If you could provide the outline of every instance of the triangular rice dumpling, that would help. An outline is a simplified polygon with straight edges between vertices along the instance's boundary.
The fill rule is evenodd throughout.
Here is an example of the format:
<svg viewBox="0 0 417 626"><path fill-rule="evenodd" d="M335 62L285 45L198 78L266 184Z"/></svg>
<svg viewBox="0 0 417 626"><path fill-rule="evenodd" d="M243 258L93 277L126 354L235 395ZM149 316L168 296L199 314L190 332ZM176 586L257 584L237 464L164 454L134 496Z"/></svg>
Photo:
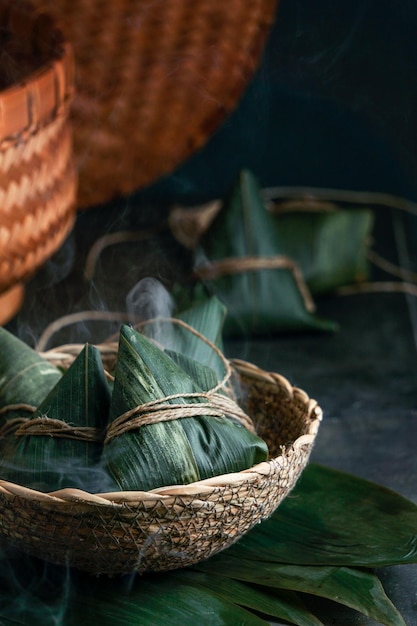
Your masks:
<svg viewBox="0 0 417 626"><path fill-rule="evenodd" d="M228 314L224 329L225 336L260 335L289 330L308 330L335 331L336 325L315 315L314 304L301 272L296 271L296 263L289 259L279 247L274 232L273 218L266 208L258 182L250 171L242 171L229 199L224 203L202 238L195 254L196 272L210 293L215 294L227 307Z"/></svg>
<svg viewBox="0 0 417 626"><path fill-rule="evenodd" d="M41 491L51 491L67 487L76 487L90 491L102 490L102 480L106 489L110 483L96 466L100 458L104 426L107 421L110 399L110 391L106 380L99 350L93 346L87 344L63 376L40 405L32 417L15 432L14 446L9 446L0 464L0 478L34 488Z"/></svg>
<svg viewBox="0 0 417 626"><path fill-rule="evenodd" d="M34 350L17 337L2 327L0 328L0 427L5 424L7 420L19 416L28 416L32 413L21 408L15 411L6 408L14 405L27 405L35 407L39 405L62 376L61 371L42 357Z"/></svg>
<svg viewBox="0 0 417 626"><path fill-rule="evenodd" d="M120 335L119 352L110 411L110 423L103 453L104 465L122 490L148 490L165 485L190 483L219 474L240 471L266 459L268 454L265 442L243 426L223 415L211 416L208 408L213 406L204 396L201 389L184 370L152 342L130 327L123 325ZM149 402L169 416L177 406L176 419L143 424L133 422L128 412ZM191 416L179 417L181 411L189 410ZM152 418L152 413L143 406L142 411ZM203 403L205 407L200 409L202 415L198 415L198 405Z"/></svg>

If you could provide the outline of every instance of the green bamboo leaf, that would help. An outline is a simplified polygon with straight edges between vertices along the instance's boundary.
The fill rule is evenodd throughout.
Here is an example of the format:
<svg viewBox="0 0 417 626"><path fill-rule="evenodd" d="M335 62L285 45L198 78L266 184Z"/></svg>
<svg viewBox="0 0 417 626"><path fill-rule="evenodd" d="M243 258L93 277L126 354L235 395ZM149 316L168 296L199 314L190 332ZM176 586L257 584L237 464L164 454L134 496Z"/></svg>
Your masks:
<svg viewBox="0 0 417 626"><path fill-rule="evenodd" d="M184 484L215 475L245 469L267 458L266 443L227 417L212 417L201 415L144 425L112 437L105 443L103 457L107 469L122 489L138 489L147 490L169 484ZM166 398L163 404L192 405L208 401L201 396L185 398L181 394L196 394L202 389L165 353L147 339L131 328L124 326L120 334L119 354L110 409L110 421L117 419L128 411L149 402Z"/></svg>
<svg viewBox="0 0 417 626"><path fill-rule="evenodd" d="M301 276L295 274L290 267L231 271L205 282L212 293L216 295L226 306L228 313L224 330L226 336L249 334L264 334L271 331L316 329L328 331L336 328L335 324L314 315L311 310L312 300L307 301L307 288ZM208 261L213 262L233 259L238 262L246 258L259 258L276 259L284 254L277 246L274 234L273 218L266 209L257 181L249 171L243 171L229 201L225 202L202 239L200 247L196 254L196 263L197 269Z"/></svg>
<svg viewBox="0 0 417 626"><path fill-rule="evenodd" d="M343 565L376 567L417 562L417 505L389 489L363 479L329 468L310 463L303 473L292 493L283 502L270 518L249 533L230 549L235 556L285 563L321 565Z"/></svg>
<svg viewBox="0 0 417 626"><path fill-rule="evenodd" d="M96 593L91 588L72 598L69 614L66 626L89 626L93 623L98 623L102 626L182 626L195 623L201 626L262 626L267 626L268 622L230 601L225 600L207 588L199 587L175 575L167 575L153 579L145 578L128 591L122 589L116 584L101 585L101 589Z"/></svg>
<svg viewBox="0 0 417 626"><path fill-rule="evenodd" d="M23 427L23 431L16 431L14 445L9 446L1 462L0 476L4 479L44 491L51 491L67 487L75 487L91 490L101 476L92 470L100 458L103 429L107 419L110 395L104 372L99 350L93 346L86 345L70 367L60 379Z"/></svg>
<svg viewBox="0 0 417 626"><path fill-rule="evenodd" d="M165 353L185 372L186 372L199 388L207 392L215 388L219 381L214 370L207 366L181 353L170 350L165 350Z"/></svg>
<svg viewBox="0 0 417 626"><path fill-rule="evenodd" d="M359 208L321 212L303 211L278 213L271 219L277 252L289 257L297 262L312 294L321 294L332 290L344 285L367 279L369 275L369 269L367 257L370 233L373 225L373 212L367 209Z"/></svg>
<svg viewBox="0 0 417 626"><path fill-rule="evenodd" d="M220 473L227 473L232 468L241 466L235 464L235 458L246 459L243 464L252 463L256 459L250 456L250 451L259 445L264 449L264 444L239 424L228 420L219 420L211 418L202 418L198 420L186 420L181 423L193 450L206 449L206 455L201 455L198 464L200 477L208 477ZM167 351L169 355L192 379L199 389L210 391L215 387L218 381L214 371L191 358L171 351ZM267 458L261 454L255 458L261 460ZM240 429L238 438L236 429ZM202 432L206 435L203 439Z"/></svg>
<svg viewBox="0 0 417 626"><path fill-rule="evenodd" d="M202 302L198 303L186 310L176 315L179 320L183 321L193 328L206 338L222 352L224 351L223 340L223 330L227 314L227 309L217 297L213 296ZM224 366L223 364L210 346L199 338L181 329L182 341L182 346L169 346L174 350L182 352L195 360L205 364L215 370L220 380L224 375Z"/></svg>
<svg viewBox="0 0 417 626"><path fill-rule="evenodd" d="M222 333L222 329L227 313L226 307L214 295L203 301L198 303L183 311L176 314L176 318L185 322L207 338L221 350L223 349ZM186 346L188 355L198 360L198 353L201 349L205 349L200 342L195 342L193 338L188 338ZM193 350L194 354L190 351Z"/></svg>
<svg viewBox="0 0 417 626"><path fill-rule="evenodd" d="M0 408L15 404L27 404L35 407L40 404L52 388L62 376L60 370L48 362L26 344L4 328L0 327ZM0 414L0 426L9 419L18 415L31 415L20 410L16 412L12 411Z"/></svg>
<svg viewBox="0 0 417 626"><path fill-rule="evenodd" d="M217 374L218 378L222 378L225 373L225 367L218 355L212 347L210 343L223 352L223 328L227 312L225 306L215 297L209 297L205 296L203 300L196 302L176 315L175 319L188 325L199 334L194 334L188 329L174 322L160 320L145 326L142 331L144 335L157 340L168 350L180 353L212 368Z"/></svg>
<svg viewBox="0 0 417 626"><path fill-rule="evenodd" d="M181 485L199 480L198 468L192 450L178 419L142 427L119 435L104 444L103 462L121 489L137 489L148 490L177 480ZM109 415L109 423L132 409L152 401L174 394L189 393L193 391L192 381L187 375L179 376L177 367L173 361L155 346L131 328L123 326L120 332L118 358ZM179 398L178 403L184 401Z"/></svg>
<svg viewBox="0 0 417 626"><path fill-rule="evenodd" d="M210 589L218 595L226 600L259 612L274 618L283 619L298 626L323 626L321 621L310 612L301 601L298 595L293 592L279 589L272 590L258 586L250 585L229 578L226 585L224 578L213 573L208 575L195 571L183 571L176 574L182 579L189 580L191 584Z"/></svg>
<svg viewBox="0 0 417 626"><path fill-rule="evenodd" d="M267 256L274 255L276 251L276 244L271 232L272 222L265 205L259 185L254 175L249 170L243 170L240 174L237 182L232 191L230 197L226 199L202 240L202 247L210 260L229 258L231 256L241 258L247 256Z"/></svg>
<svg viewBox="0 0 417 626"><path fill-rule="evenodd" d="M286 589L315 595L332 600L356 610L386 626L406 626L402 617L385 593L379 580L375 575L368 572L344 567L283 565L275 563L247 560L223 553L195 566L197 570L208 573L215 572L222 576L248 582L275 588Z"/></svg>

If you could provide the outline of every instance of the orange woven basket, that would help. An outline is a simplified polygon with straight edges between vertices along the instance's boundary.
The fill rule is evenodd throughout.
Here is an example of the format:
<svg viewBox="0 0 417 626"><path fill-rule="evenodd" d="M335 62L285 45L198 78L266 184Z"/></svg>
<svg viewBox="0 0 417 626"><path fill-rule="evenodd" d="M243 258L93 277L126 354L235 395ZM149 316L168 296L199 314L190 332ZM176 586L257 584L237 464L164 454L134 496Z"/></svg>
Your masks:
<svg viewBox="0 0 417 626"><path fill-rule="evenodd" d="M73 61L71 48L49 17L35 11L26 3L1 0L0 5L0 210L0 323L4 323L14 314L22 299L22 283L30 277L60 245L72 227L75 213L76 179L73 157L69 110L73 92Z"/></svg>
<svg viewBox="0 0 417 626"><path fill-rule="evenodd" d="M79 208L101 203L147 185L173 169L202 145L236 104L258 64L266 36L275 14L276 0L127 0L35 0L36 4L45 8L60 21L73 45L76 62L76 94L73 110L76 155L79 172Z"/></svg>

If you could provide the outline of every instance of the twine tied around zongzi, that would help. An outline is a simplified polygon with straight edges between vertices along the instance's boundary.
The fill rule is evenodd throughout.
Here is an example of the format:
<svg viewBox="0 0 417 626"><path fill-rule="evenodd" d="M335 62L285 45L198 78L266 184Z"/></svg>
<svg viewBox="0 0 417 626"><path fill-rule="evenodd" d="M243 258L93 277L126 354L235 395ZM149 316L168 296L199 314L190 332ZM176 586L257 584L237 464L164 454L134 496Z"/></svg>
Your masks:
<svg viewBox="0 0 417 626"><path fill-rule="evenodd" d="M104 442L105 444L115 437L143 426L165 421L171 421L177 419L202 416L233 419L250 431L255 433L255 428L251 419L232 398L218 391L225 389L232 374L230 363L225 357L221 350L206 337L185 322L175 318L165 318L161 317L143 321L135 327L140 328L150 324L164 322L173 323L182 327L208 345L221 361L225 370L223 378L211 389L207 391L187 393L179 393L151 401L133 408L113 420L107 429ZM191 400L191 403L185 403L180 400Z"/></svg>
<svg viewBox="0 0 417 626"><path fill-rule="evenodd" d="M181 393L154 400L131 409L113 420L105 432L104 443L108 442L115 437L145 425L153 424L163 421L169 421L182 418L203 416L234 419L248 430L255 433L255 428L251 419L232 398L218 391L227 389L227 384L232 375L232 370L229 362L219 348L205 336L188 324L180 319L167 317L159 317L143 320L134 325L137 330L153 324L168 323L178 325L194 335L209 346L222 363L225 372L223 378L211 389L207 391L190 393ZM94 429L83 427L76 428L58 420L50 420L46 418L30 419L31 424L24 423L16 432L19 436L24 434L45 435L78 438L91 441L97 436L100 441L99 433L93 433ZM56 351L60 359L66 354L65 345L47 352L44 356L49 360L53 360ZM117 351L117 347L114 335L101 345L102 351L106 345L109 352ZM68 356L70 361L75 357L81 347L71 344ZM62 320L63 326L73 321L69 315ZM59 319L54 324L53 333L57 330ZM115 319L117 312L110 315ZM184 401L191 400L191 404ZM43 340L42 347L46 344Z"/></svg>
<svg viewBox="0 0 417 626"><path fill-rule="evenodd" d="M48 436L56 438L63 438L89 442L101 442L103 438L102 433L99 429L91 427L80 426L76 426L69 424L63 420L51 419L46 416L30 417L19 416L8 420L0 429L0 437L6 437L13 434L15 437L34 436ZM16 411L35 414L36 407L23 403L6 405L0 409L0 415L12 411Z"/></svg>
<svg viewBox="0 0 417 626"><path fill-rule="evenodd" d="M195 393L181 393L154 400L129 410L114 420L108 427L104 443L108 443L112 438L143 426L165 421L170 421L183 418L203 416L233 419L250 431L255 433L255 429L251 419L232 399L219 393L205 392ZM178 399L190 400L199 399L204 401L188 404L171 402Z"/></svg>
<svg viewBox="0 0 417 626"><path fill-rule="evenodd" d="M102 442L102 434L100 430L94 427L76 426L69 424L63 420L53 419L43 416L21 420L14 432L15 437L34 436L49 436L55 438L62 438L88 442Z"/></svg>
<svg viewBox="0 0 417 626"><path fill-rule="evenodd" d="M195 273L196 278L204 280L212 280L226 276L251 271L282 269L289 270L293 276L304 302L306 309L310 312L315 312L315 305L299 265L290 258L282 255L261 257L259 256L233 257L211 261L196 268Z"/></svg>

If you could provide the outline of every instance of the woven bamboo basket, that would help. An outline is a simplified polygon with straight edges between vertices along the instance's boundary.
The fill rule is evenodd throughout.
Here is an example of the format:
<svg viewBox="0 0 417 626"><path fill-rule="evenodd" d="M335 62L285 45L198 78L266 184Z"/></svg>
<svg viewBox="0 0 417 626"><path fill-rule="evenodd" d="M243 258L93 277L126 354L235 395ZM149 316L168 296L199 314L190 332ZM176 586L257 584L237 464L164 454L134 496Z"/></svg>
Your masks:
<svg viewBox="0 0 417 626"><path fill-rule="evenodd" d="M116 575L137 572L166 571L194 564L228 547L259 522L270 516L292 489L307 463L320 423L322 412L316 401L309 398L305 392L293 386L281 375L267 372L243 360L228 361L231 371L231 389L240 407L251 417L257 432L269 445L270 459L245 471L218 476L190 484L164 487L147 492L137 491L91 494L77 489L65 489L50 493L44 493L0 480L0 534L2 541L10 542L27 553L58 564L66 565L94 574ZM77 346L56 349L44 354L51 362L67 367L81 348ZM112 370L117 358L117 345L104 344L100 347L107 370Z"/></svg>
<svg viewBox="0 0 417 626"><path fill-rule="evenodd" d="M79 172L79 208L99 204L147 185L172 170L205 143L209 137L236 105L259 62L266 36L274 19L277 0L199 0L129 0L34 0L37 6L45 8L60 21L74 48L76 63L76 93L73 109L76 155Z"/></svg>
<svg viewBox="0 0 417 626"><path fill-rule="evenodd" d="M71 48L50 18L34 10L30 5L10 0L0 0L0 23L2 50L0 62L0 292L2 299L1 324L13 315L21 300L22 285L57 249L71 230L75 214L76 180L72 149L72 140L69 113L73 92L73 60Z"/></svg>

